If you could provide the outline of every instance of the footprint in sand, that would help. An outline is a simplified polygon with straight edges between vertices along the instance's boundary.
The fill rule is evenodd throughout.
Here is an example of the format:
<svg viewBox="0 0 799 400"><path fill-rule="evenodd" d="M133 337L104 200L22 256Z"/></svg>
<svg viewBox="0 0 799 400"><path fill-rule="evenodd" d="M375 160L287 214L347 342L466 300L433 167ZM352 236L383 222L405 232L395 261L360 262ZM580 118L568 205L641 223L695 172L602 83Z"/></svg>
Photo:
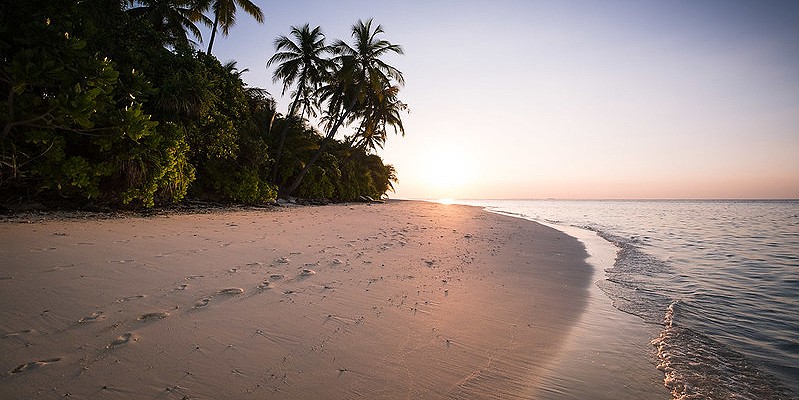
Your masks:
<svg viewBox="0 0 799 400"><path fill-rule="evenodd" d="M219 291L213 295L201 299L195 302L193 306L194 309L198 309L207 307L212 299L217 295L223 295L234 296L242 294L246 291L241 288L228 288Z"/></svg>
<svg viewBox="0 0 799 400"><path fill-rule="evenodd" d="M35 332L31 329L25 329L23 330L5 333L0 335L0 339L4 339L13 337L17 337L26 334L32 333Z"/></svg>
<svg viewBox="0 0 799 400"><path fill-rule="evenodd" d="M274 261L277 263L285 264L290 262L290 259L285 257L281 257L277 259Z"/></svg>
<svg viewBox="0 0 799 400"><path fill-rule="evenodd" d="M182 291L186 289L187 289L188 285L186 284L182 284L180 285L173 290L176 291Z"/></svg>
<svg viewBox="0 0 799 400"><path fill-rule="evenodd" d="M273 280L278 280L283 278L284 276L280 274L273 274L272 276L271 274L269 278Z"/></svg>
<svg viewBox="0 0 799 400"><path fill-rule="evenodd" d="M18 366L9 372L10 375L13 375L27 371L46 365L56 362L61 360L60 356L55 358L48 359L31 362L26 363Z"/></svg>
<svg viewBox="0 0 799 400"><path fill-rule="evenodd" d="M128 332L119 336L110 343L107 348L111 349L126 345L131 341L135 341L137 340L132 333Z"/></svg>
<svg viewBox="0 0 799 400"><path fill-rule="evenodd" d="M98 321L106 319L106 316L104 316L102 311L95 311L97 312L93 312L90 316L84 317L78 320L78 323L89 323Z"/></svg>
<svg viewBox="0 0 799 400"><path fill-rule="evenodd" d="M116 301L118 302L125 302L140 299L146 297L146 295L133 295L131 296L127 296Z"/></svg>
<svg viewBox="0 0 799 400"><path fill-rule="evenodd" d="M207 307L211 299L212 298L203 298L194 303L193 309L198 309L202 308Z"/></svg>
<svg viewBox="0 0 799 400"><path fill-rule="evenodd" d="M45 247L47 248L43 248L31 249L28 251L32 252L43 252L52 251L56 250L56 247Z"/></svg>
<svg viewBox="0 0 799 400"><path fill-rule="evenodd" d="M147 313L142 315L137 319L140 321L147 322L149 321L158 320L166 318L166 317L170 315L166 312L162 311L158 311L158 312Z"/></svg>
<svg viewBox="0 0 799 400"><path fill-rule="evenodd" d="M191 275L184 278L187 280L192 280L197 279L204 278L204 275Z"/></svg>
<svg viewBox="0 0 799 400"><path fill-rule="evenodd" d="M270 281L266 280L265 280L257 286L259 290L264 290L269 289L271 284Z"/></svg>
<svg viewBox="0 0 799 400"><path fill-rule="evenodd" d="M304 269L300 272L300 276L302 277L306 277L311 276L317 274L317 272L313 270L309 269Z"/></svg>

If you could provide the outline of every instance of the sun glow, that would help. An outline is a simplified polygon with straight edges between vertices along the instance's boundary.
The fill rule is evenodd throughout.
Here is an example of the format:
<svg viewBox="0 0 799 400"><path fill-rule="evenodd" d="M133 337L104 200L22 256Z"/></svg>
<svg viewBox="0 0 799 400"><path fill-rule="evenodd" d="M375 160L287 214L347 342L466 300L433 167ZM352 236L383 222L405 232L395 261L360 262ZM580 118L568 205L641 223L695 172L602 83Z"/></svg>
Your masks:
<svg viewBox="0 0 799 400"><path fill-rule="evenodd" d="M426 160L425 173L427 183L435 194L443 198L457 197L458 193L470 184L474 177L474 171L468 157L463 152L451 151L439 151L431 154Z"/></svg>

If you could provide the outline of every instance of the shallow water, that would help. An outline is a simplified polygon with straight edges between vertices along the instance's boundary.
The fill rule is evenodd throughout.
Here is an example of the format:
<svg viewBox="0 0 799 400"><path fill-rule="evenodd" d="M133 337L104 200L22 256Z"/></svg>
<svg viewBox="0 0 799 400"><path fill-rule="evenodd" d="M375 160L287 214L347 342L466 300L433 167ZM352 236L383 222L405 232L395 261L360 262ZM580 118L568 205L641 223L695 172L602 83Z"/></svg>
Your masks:
<svg viewBox="0 0 799 400"><path fill-rule="evenodd" d="M662 382L662 374L655 368L656 362L655 350L649 345L649 339L658 333L651 325L644 324L641 319L614 308L609 299L596 285L591 285L589 292L590 299L581 317L572 328L558 358L545 369L547 373L541 379L533 398L544 400L580 400L584 399L601 400L635 399L640 400L664 400L670 397ZM603 239L594 232L582 229L548 224L560 229L583 242L590 256L587 261L594 267L593 282L606 279L604 269L612 267L618 250L613 244Z"/></svg>
<svg viewBox="0 0 799 400"><path fill-rule="evenodd" d="M650 349L655 352L664 383L675 399L794 399L799 391L799 228L799 201L554 201L491 200L457 202L485 207L490 210L561 225L591 229L621 249L614 264L597 284L612 301L614 307L638 317L655 328Z"/></svg>

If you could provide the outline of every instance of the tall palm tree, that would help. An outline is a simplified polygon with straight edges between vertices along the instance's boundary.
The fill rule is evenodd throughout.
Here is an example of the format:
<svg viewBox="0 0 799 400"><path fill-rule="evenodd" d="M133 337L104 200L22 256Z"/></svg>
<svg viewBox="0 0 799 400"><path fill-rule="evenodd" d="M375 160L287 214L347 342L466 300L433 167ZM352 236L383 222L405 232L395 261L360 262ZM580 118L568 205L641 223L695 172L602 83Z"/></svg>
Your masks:
<svg viewBox="0 0 799 400"><path fill-rule="evenodd" d="M359 119L365 114L358 112L368 107L370 97L382 101L385 88L394 86L394 81L399 85L404 85L403 74L397 69L384 62L381 58L390 53L403 54L402 47L379 38L384 32L380 24L373 28L371 19L365 22L360 19L351 29L354 42L352 46L341 40L335 41L333 48L336 55L334 72L329 83L321 89L327 102L326 120L328 121L328 131L318 149L290 185L282 189L280 195L288 196L299 186L309 169L313 166L342 125L348 120Z"/></svg>
<svg viewBox="0 0 799 400"><path fill-rule="evenodd" d="M237 6L241 7L245 12L253 17L258 23L264 23L264 16L262 10L250 0L202 0L206 5L205 9L210 8L214 17L213 19L211 36L209 42L207 54L211 54L216 35L219 28L221 28L223 36L229 35L229 30L235 25L236 21Z"/></svg>
<svg viewBox="0 0 799 400"><path fill-rule="evenodd" d="M131 7L127 11L131 16L149 21L155 30L164 35L166 44L173 45L189 45L191 42L188 36L189 31L196 39L201 40L201 32L195 23L199 22L210 24L210 20L202 14L203 3L196 0L127 0L126 3Z"/></svg>
<svg viewBox="0 0 799 400"><path fill-rule="evenodd" d="M283 94L294 85L296 87L293 100L290 104L286 118L293 118L296 112L298 105L302 104L303 108L299 116L301 121L307 109L313 111L314 95L327 74L330 67L330 60L325 56L333 50L325 44L325 37L319 26L313 29L306 24L299 28L292 26L290 34L293 38L286 36L279 36L274 43L276 52L267 62L267 67L279 64L273 75L273 82L283 81ZM288 128L290 124L286 123L281 131L272 174L271 178L273 182L276 181L278 168L282 154Z"/></svg>

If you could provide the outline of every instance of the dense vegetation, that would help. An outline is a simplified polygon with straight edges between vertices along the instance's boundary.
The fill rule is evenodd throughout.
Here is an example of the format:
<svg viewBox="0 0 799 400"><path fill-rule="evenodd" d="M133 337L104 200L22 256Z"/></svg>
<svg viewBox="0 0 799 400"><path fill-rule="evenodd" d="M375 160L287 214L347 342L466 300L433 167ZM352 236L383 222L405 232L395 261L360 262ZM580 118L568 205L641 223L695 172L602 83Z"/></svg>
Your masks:
<svg viewBox="0 0 799 400"><path fill-rule="evenodd" d="M382 29L368 21L353 25L352 45L340 40L328 45L319 28L299 27L274 42L277 51L268 64L275 67L274 77L293 98L285 115L278 113L275 102L264 90L246 86L235 63L222 64L211 54L212 42L204 53L192 39L201 40L197 23L206 23L225 35L235 20L236 4L255 19L263 19L260 9L248 0L74 0L28 0L0 4L0 203L70 199L102 204L145 206L175 202L189 197L256 204L274 200L277 195L344 200L383 196L396 181L395 170L374 153L385 142L388 128L404 134L400 115L407 107L397 97L403 74L380 59L387 53L403 53L400 47L381 39ZM335 137L342 126L351 126L352 135L339 140ZM312 116L322 122L318 129L308 122Z"/></svg>

